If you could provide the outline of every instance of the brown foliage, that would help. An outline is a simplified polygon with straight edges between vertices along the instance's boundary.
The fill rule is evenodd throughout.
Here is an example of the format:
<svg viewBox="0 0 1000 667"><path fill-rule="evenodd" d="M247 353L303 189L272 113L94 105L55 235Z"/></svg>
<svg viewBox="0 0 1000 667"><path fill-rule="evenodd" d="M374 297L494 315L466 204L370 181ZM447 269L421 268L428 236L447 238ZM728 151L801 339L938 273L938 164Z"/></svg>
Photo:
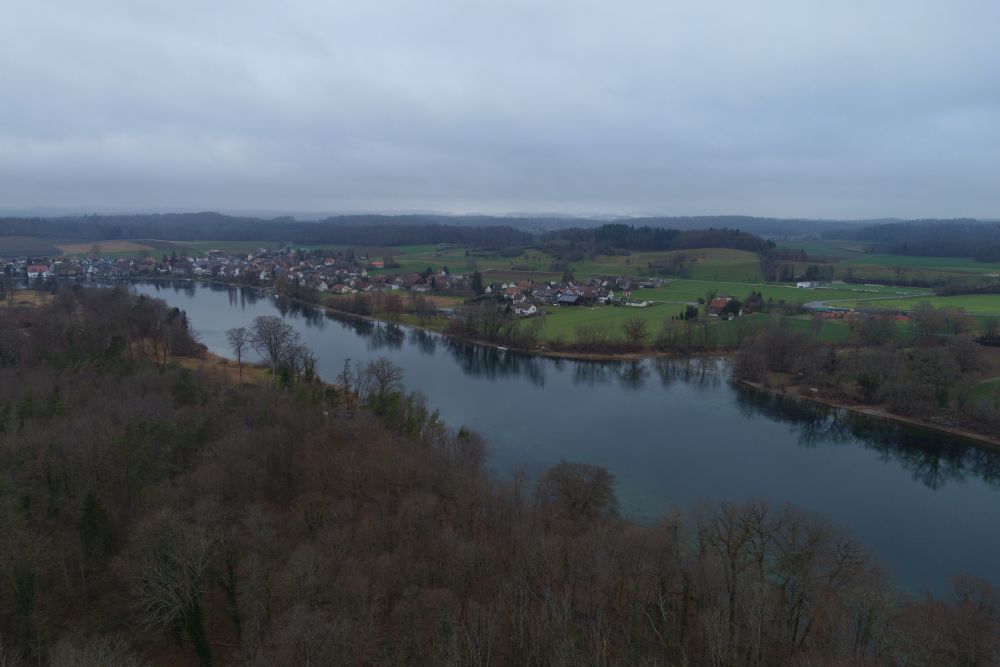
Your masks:
<svg viewBox="0 0 1000 667"><path fill-rule="evenodd" d="M645 526L619 518L612 476L601 468L564 462L541 475L532 498L523 474L499 481L485 469L484 442L472 432L447 430L414 398L402 394L392 368L374 371L367 398L380 413L358 409L350 420L331 389L308 383L280 391L268 386L236 386L218 377L148 362L64 364L68 350L105 352L113 333L83 329L91 343L70 348L40 312L29 318L17 368L0 368L0 651L5 661L143 664L142 654L158 663L275 664L648 664L993 664L998 656L997 591L984 582L962 579L954 601L903 599L859 546L817 517L760 503L708 505L689 519L671 515ZM118 300L86 295L77 316L97 327L113 319ZM59 354L46 360L38 341L52 342Z"/></svg>

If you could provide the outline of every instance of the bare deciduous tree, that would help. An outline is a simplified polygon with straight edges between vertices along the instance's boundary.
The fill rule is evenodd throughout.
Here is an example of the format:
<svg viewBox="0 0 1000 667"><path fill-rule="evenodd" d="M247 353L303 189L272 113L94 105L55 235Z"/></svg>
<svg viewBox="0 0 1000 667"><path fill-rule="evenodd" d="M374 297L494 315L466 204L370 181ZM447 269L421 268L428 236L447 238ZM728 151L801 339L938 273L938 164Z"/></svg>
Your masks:
<svg viewBox="0 0 1000 667"><path fill-rule="evenodd" d="M227 330L226 335L229 346L236 359L239 369L239 379L242 384L243 372L242 358L250 345L251 339L250 332L244 327L235 327Z"/></svg>
<svg viewBox="0 0 1000 667"><path fill-rule="evenodd" d="M371 380L375 397L380 399L386 396L389 392L400 390L403 376L403 372L401 368L385 357L379 357L368 364L364 372Z"/></svg>
<svg viewBox="0 0 1000 667"><path fill-rule="evenodd" d="M604 468L587 464L563 461L545 472L538 481L537 502L545 514L552 519L566 521L570 523L589 522L601 517L618 516L618 503L614 488L614 476Z"/></svg>
<svg viewBox="0 0 1000 667"><path fill-rule="evenodd" d="M642 346L649 333L646 321L637 317L629 320L623 326L624 332L626 337L631 344L638 347Z"/></svg>
<svg viewBox="0 0 1000 667"><path fill-rule="evenodd" d="M250 342L252 346L261 356L269 362L272 372L272 379L276 378L278 367L290 347L298 344L299 335L294 328L278 316L257 316L253 322L250 337Z"/></svg>
<svg viewBox="0 0 1000 667"><path fill-rule="evenodd" d="M215 539L203 527L182 527L172 518L163 514L145 527L147 540L144 562L138 567L134 591L141 616L146 623L163 628L174 628L183 632L192 644L202 666L212 665L212 652L206 633L203 603L204 590L208 584L206 580L216 547Z"/></svg>
<svg viewBox="0 0 1000 667"><path fill-rule="evenodd" d="M123 634L97 636L91 639L81 646L77 646L65 640L56 645L50 656L50 665L73 665L77 667L103 667L111 665L118 667L144 667L151 664L135 652L127 636ZM0 667L8 666L0 656Z"/></svg>

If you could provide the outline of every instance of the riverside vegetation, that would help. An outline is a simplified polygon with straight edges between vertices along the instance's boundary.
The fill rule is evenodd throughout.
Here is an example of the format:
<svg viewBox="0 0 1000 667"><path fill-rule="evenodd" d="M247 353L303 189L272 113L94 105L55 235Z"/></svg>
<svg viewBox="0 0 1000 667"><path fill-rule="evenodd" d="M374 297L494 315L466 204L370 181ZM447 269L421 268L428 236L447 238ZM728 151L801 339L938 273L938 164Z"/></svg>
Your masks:
<svg viewBox="0 0 1000 667"><path fill-rule="evenodd" d="M851 322L851 335L844 343L835 346L823 341L817 329L810 333L790 329L777 320L749 335L735 356L734 373L740 378L785 392L842 403L881 407L889 412L941 426L959 428L994 438L1000 427L1000 392L995 378L1000 375L1000 346L996 321L988 322L981 337L972 335L972 319L959 309L937 309L924 301L913 312L913 336L900 338L892 314L878 314Z"/></svg>
<svg viewBox="0 0 1000 667"><path fill-rule="evenodd" d="M47 306L8 309L0 324L0 665L284 664L599 665L985 665L1000 662L1000 591L981 579L959 574L949 598L905 597L862 546L820 518L791 507L715 502L641 526L620 516L611 474L595 466L563 462L530 481L520 474L500 480L484 467L486 444L477 434L444 426L419 394L404 391L400 372L384 359L346 367L337 386L323 384L279 358L255 383L237 383L205 363L192 369L175 363L178 355L199 356L200 348L181 311L119 289L62 289Z"/></svg>

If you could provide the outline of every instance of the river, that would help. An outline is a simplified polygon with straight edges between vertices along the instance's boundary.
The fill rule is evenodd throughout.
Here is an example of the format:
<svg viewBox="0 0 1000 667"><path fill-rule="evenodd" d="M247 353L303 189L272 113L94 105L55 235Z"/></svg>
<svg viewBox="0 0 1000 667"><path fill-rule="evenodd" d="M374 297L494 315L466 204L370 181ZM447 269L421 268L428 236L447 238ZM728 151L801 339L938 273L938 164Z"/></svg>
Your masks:
<svg viewBox="0 0 1000 667"><path fill-rule="evenodd" d="M489 441L491 466L502 476L521 466L531 475L563 459L605 466L615 475L622 509L642 522L666 511L689 508L705 500L766 499L776 504L787 502L823 515L859 538L892 572L898 584L909 591L945 592L948 576L966 571L1000 585L1000 453L958 438L736 388L727 381L726 363L720 359L581 362L528 356L455 341L415 329L340 318L324 311L238 288L192 283L133 283L134 291L161 298L185 311L210 351L229 357L224 331L233 326L248 326L257 315L283 314L318 357L321 377L332 381L348 358L363 361L384 355L404 370L407 389L421 391L448 425L473 427Z"/></svg>

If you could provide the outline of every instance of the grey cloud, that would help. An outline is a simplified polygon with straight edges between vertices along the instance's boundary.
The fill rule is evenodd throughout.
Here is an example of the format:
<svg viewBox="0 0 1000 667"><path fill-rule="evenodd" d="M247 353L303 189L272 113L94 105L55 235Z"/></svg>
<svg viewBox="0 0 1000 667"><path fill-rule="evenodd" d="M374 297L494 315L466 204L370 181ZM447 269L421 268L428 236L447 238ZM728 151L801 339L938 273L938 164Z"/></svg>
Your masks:
<svg viewBox="0 0 1000 667"><path fill-rule="evenodd" d="M450 0L359 2L55 2L13 6L0 29L0 203L3 207L60 206L185 209L542 211L686 214L727 213L824 217L996 215L1000 44L994 37L1000 9L994 2L793 2L513 1Z"/></svg>

